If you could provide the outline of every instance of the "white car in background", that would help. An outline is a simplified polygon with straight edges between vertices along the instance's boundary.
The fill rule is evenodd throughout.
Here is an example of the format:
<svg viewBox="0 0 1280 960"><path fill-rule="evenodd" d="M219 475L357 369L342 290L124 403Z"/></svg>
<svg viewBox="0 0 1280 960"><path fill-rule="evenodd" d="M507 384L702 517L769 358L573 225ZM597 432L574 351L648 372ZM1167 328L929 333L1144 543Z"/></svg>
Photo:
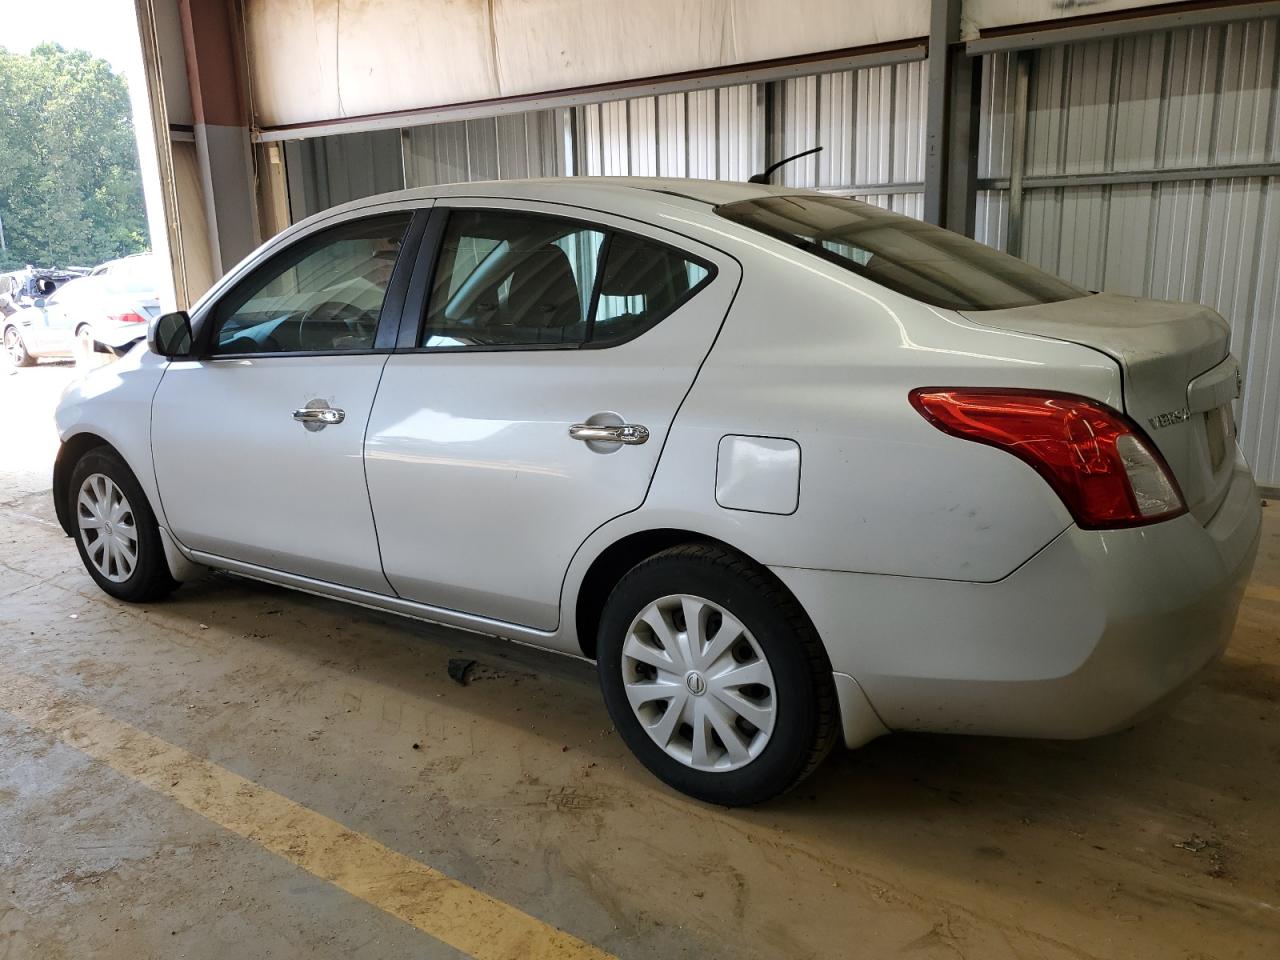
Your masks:
<svg viewBox="0 0 1280 960"><path fill-rule="evenodd" d="M43 357L72 357L77 337L114 352L121 352L145 337L146 325L160 313L160 280L165 266L153 254L140 254L111 261L96 268L87 276L68 281L47 297L3 320L3 344L10 361L17 366L28 366Z"/></svg>
<svg viewBox="0 0 1280 960"><path fill-rule="evenodd" d="M225 276L190 312L163 315L151 325L150 346L70 387L56 412L62 442L52 488L60 521L99 587L123 601L151 601L210 568L593 659L616 729L650 771L689 795L726 805L762 801L798 783L838 738L853 747L894 729L1073 739L1118 730L1169 699L1216 660L1228 640L1260 537L1260 499L1234 440L1232 405L1241 383L1223 319L1203 306L1089 293L977 242L859 202L800 190L702 181L585 179L454 185L371 198L326 211L287 230Z"/></svg>

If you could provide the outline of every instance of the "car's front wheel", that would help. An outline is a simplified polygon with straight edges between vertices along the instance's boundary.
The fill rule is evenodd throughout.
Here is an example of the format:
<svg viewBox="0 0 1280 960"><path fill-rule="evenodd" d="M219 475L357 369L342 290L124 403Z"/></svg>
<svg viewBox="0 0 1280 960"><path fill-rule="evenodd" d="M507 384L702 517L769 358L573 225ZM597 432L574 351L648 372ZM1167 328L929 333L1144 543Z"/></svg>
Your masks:
<svg viewBox="0 0 1280 960"><path fill-rule="evenodd" d="M672 787L701 800L731 806L762 802L791 788L815 769L835 741L838 719L831 669L820 641L803 611L775 578L745 557L715 545L691 544L669 549L637 565L618 583L606 603L597 643L598 668L606 706L622 738L648 769Z"/></svg>
<svg viewBox="0 0 1280 960"><path fill-rule="evenodd" d="M171 575L165 558L158 525L142 490L131 470L115 452L107 447L97 447L85 453L74 467L68 492L70 513L75 522L75 539L84 567L102 590L119 599L131 602L146 602L164 597L178 585Z"/></svg>
<svg viewBox="0 0 1280 960"><path fill-rule="evenodd" d="M22 337L17 328L13 326L5 327L3 338L5 351L11 363L17 367L28 367L34 365L36 361L28 352Z"/></svg>

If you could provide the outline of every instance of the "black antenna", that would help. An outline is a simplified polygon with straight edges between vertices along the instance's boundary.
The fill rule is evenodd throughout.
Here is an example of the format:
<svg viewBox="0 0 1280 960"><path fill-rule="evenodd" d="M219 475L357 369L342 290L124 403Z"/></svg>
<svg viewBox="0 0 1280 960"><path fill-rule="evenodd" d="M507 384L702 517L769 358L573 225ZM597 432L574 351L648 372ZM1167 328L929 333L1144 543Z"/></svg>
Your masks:
<svg viewBox="0 0 1280 960"><path fill-rule="evenodd" d="M772 173L781 167L793 161L822 151L824 147L818 146L778 161L771 165L762 173L751 176L747 182L757 184L769 184Z"/></svg>

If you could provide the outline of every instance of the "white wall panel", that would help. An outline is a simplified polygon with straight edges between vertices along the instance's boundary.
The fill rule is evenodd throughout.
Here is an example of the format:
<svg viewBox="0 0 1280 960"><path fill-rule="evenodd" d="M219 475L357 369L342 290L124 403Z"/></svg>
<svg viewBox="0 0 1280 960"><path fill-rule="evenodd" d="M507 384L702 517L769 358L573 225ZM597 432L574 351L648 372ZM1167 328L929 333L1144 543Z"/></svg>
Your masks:
<svg viewBox="0 0 1280 960"><path fill-rule="evenodd" d="M861 0L710 0L694 3L678 0L495 0L488 2L434 0L244 0L244 22L257 125L266 127L329 120L642 79L918 38L928 34L929 0L898 0L890 4Z"/></svg>

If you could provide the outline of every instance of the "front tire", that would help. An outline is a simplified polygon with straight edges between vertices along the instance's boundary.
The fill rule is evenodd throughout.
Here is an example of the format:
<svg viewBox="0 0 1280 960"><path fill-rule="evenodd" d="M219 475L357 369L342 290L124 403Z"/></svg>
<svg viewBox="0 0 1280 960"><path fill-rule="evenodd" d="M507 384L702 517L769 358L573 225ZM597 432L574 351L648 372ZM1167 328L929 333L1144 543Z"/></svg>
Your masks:
<svg viewBox="0 0 1280 960"><path fill-rule="evenodd" d="M3 338L5 352L14 367L30 367L36 363L36 359L28 353L20 333L15 326L7 326L4 331Z"/></svg>
<svg viewBox="0 0 1280 960"><path fill-rule="evenodd" d="M705 543L670 548L632 568L615 587L604 608L597 644L597 665L606 706L623 740L651 772L672 787L698 799L726 806L757 804L791 789L815 769L837 739L838 714L831 668L819 638L799 605L768 571L728 549Z"/></svg>
<svg viewBox="0 0 1280 960"><path fill-rule="evenodd" d="M75 541L86 570L102 590L114 597L129 602L153 601L171 593L178 585L169 572L157 523L145 495L132 472L120 457L108 447L102 446L85 452L73 470L68 492L70 513L75 523Z"/></svg>

